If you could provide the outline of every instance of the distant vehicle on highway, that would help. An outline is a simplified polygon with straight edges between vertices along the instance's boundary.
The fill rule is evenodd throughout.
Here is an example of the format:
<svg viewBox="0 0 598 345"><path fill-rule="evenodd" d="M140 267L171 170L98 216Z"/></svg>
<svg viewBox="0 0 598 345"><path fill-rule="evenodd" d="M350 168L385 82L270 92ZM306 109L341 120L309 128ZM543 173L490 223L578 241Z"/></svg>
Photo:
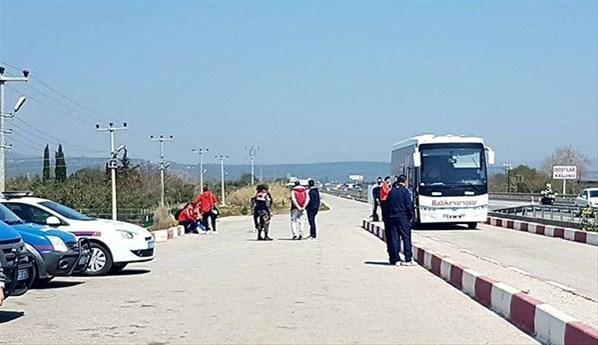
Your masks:
<svg viewBox="0 0 598 345"><path fill-rule="evenodd" d="M415 224L436 223L454 223L467 224L469 228L473 229L477 228L477 223L486 221L488 210L488 189L487 164L494 164L494 152L484 142L482 138L450 135L440 136L427 134L404 140L393 146L391 158L391 175L406 174L414 195L415 217Z"/></svg>
<svg viewBox="0 0 598 345"><path fill-rule="evenodd" d="M91 246L91 258L85 273L89 275L103 275L121 271L130 263L150 261L154 259L155 251L155 242L152 235L145 229L139 226L125 222L92 218L78 212L66 206L50 200L32 197L30 193L19 194L4 193L5 199L0 201L26 222L43 225L47 225L53 228L70 232L79 238L88 238Z"/></svg>
<svg viewBox="0 0 598 345"><path fill-rule="evenodd" d="M582 191L576 198L575 202L575 206L582 207L589 207L598 208L598 188L587 188Z"/></svg>
<svg viewBox="0 0 598 345"><path fill-rule="evenodd" d="M33 265L32 278L30 282L33 285L42 286L46 284L56 276L66 276L76 273L80 273L86 270L88 263L90 259L91 249L88 245L88 241L84 239L79 240L71 233L54 229L39 225L26 223L4 205L0 204L0 220L15 229L21 236L25 244L25 248L31 255Z"/></svg>

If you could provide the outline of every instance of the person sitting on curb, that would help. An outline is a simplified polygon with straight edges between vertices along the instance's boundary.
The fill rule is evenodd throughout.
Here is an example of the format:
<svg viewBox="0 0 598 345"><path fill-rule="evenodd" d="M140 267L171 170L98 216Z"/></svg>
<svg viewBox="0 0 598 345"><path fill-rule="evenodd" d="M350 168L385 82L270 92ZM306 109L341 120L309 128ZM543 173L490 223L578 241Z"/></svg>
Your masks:
<svg viewBox="0 0 598 345"><path fill-rule="evenodd" d="M197 225L195 209L192 203L188 202L185 206L179 213L177 219L178 223L184 227L184 233L198 233L197 229Z"/></svg>

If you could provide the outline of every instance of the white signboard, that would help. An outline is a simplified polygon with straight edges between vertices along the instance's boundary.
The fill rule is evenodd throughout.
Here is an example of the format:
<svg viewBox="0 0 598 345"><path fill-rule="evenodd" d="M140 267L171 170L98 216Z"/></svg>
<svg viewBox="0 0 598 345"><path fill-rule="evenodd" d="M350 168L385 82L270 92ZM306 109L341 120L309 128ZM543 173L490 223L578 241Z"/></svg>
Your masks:
<svg viewBox="0 0 598 345"><path fill-rule="evenodd" d="M577 173L576 166L553 166L553 179L561 179L563 180L570 179L572 180L577 179Z"/></svg>

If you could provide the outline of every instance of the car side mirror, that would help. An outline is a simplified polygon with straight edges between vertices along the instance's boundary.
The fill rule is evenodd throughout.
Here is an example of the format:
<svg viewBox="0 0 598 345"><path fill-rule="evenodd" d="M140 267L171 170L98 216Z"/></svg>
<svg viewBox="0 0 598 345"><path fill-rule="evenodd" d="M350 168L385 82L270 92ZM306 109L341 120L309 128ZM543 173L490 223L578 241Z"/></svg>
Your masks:
<svg viewBox="0 0 598 345"><path fill-rule="evenodd" d="M46 224L53 227L60 226L62 223L59 218L58 218L55 216L49 216L46 220Z"/></svg>

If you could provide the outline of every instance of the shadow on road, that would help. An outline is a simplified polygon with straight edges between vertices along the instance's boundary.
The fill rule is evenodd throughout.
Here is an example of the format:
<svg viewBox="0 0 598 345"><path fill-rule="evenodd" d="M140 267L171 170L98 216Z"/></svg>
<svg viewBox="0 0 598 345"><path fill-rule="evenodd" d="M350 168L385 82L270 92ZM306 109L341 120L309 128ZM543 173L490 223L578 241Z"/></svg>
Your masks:
<svg viewBox="0 0 598 345"><path fill-rule="evenodd" d="M0 324L6 323L17 319L23 316L24 316L24 312L6 311L0 311Z"/></svg>
<svg viewBox="0 0 598 345"><path fill-rule="evenodd" d="M122 271L117 273L110 274L110 276L122 276L139 275L146 274L151 272L151 270L147 269L126 269Z"/></svg>
<svg viewBox="0 0 598 345"><path fill-rule="evenodd" d="M384 261L366 261L363 263L367 265L384 266L394 266L389 263L390 262Z"/></svg>
<svg viewBox="0 0 598 345"><path fill-rule="evenodd" d="M66 288L75 286L85 283L81 281L51 281L46 284L47 285L33 287L37 290L55 289Z"/></svg>
<svg viewBox="0 0 598 345"><path fill-rule="evenodd" d="M470 231L470 230L467 226L458 224L421 224L416 227L413 228L413 230L418 231L452 231L457 230Z"/></svg>

